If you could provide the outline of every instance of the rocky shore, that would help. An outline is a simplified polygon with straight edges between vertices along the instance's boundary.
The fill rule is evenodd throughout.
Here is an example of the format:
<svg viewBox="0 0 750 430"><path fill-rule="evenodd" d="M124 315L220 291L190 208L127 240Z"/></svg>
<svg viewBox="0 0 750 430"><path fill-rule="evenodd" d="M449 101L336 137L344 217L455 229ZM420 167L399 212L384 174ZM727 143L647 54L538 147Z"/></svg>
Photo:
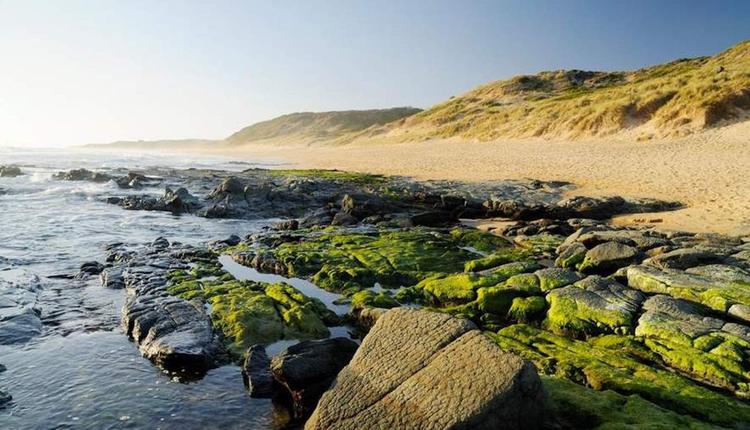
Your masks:
<svg viewBox="0 0 750 430"><path fill-rule="evenodd" d="M156 365L181 376L195 377L226 361L242 362L249 394L289 403L296 421L308 428L495 428L501 424L508 428L748 428L750 409L750 238L615 227L606 221L614 215L675 209L680 203L607 197L562 197L571 184L529 181L482 184L423 182L334 171L283 171L249 170L241 173L161 170L108 176L127 194L102 197L129 210L154 210L212 218L281 219L267 230L242 237L223 238L192 247L161 238L147 244L112 244L102 265L82 267L81 276L100 276L105 287L126 289L122 322L125 332ZM240 278L219 259L229 257L255 274L278 274L280 282ZM488 232L465 227L461 220L503 217L503 227ZM60 180L102 180L97 173L61 173ZM336 305L349 305L347 314L339 313L315 292L334 294ZM302 341L276 354L268 352L280 341ZM302 280L318 289L302 291L291 284ZM348 337L332 336L345 327ZM153 192L167 186L164 196Z"/></svg>

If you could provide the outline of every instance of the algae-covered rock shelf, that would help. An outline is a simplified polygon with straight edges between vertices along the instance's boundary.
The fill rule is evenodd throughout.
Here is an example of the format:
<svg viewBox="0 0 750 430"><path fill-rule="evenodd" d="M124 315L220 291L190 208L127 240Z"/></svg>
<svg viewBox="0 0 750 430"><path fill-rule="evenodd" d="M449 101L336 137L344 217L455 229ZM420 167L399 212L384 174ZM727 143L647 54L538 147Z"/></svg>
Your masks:
<svg viewBox="0 0 750 430"><path fill-rule="evenodd" d="M658 232L653 230L618 228L599 222L576 219L564 222L573 233L567 236L544 231L531 235L514 235L519 226L507 227L505 236L460 227L391 229L366 227L267 232L250 236L235 246L224 248L238 262L262 271L307 278L324 288L342 293L352 301L353 316L366 315L359 322L366 326L385 311L376 308L422 307L471 319L503 349L514 352L534 363L540 373L551 376L544 381L555 409L570 415L559 420L577 420L576 426L604 427L617 424L639 427L644 413L662 426L743 428L750 419L748 396L748 359L750 332L742 309L749 304L749 240L719 236ZM588 413L582 404L578 416L558 405L588 397L602 408Z"/></svg>
<svg viewBox="0 0 750 430"><path fill-rule="evenodd" d="M407 315L407 310L419 308L472 327L472 340L451 355L470 356L473 344L480 359L508 354L528 360L542 377L544 411L532 427L571 428L748 428L750 409L750 238L614 227L605 220L620 212L674 209L676 204L647 200L628 200L617 197L562 198L570 184L531 181L490 184L420 183L407 180L334 171L267 171L255 169L237 173L192 171L108 174L128 195L108 199L128 209L167 210L207 217L250 219L275 217L259 230L198 245L185 245L162 238L144 245L112 244L104 264L88 263L81 268L80 278L99 273L105 287L126 289L122 326L144 355L169 372L195 377L225 362L244 362L246 385L253 396L287 398L297 424L319 406L309 428L358 425L337 416L343 398L366 402L367 393L347 390L346 365L361 366L357 342L365 338L366 352L383 343L366 337L385 315ZM468 227L460 220L503 216L501 226L489 232ZM426 385L416 391L407 384L403 396L442 396ZM473 420L500 395L493 390L475 406ZM379 423L392 422L395 417L358 410L353 412ZM61 180L99 180L92 171L59 176ZM170 187L165 198L138 194L157 185ZM404 343L391 360L407 359L417 346ZM335 377L344 386L325 392ZM466 384L487 384L467 374ZM410 320L380 324L391 328ZM467 365L474 376L484 373ZM404 400L392 392L392 401Z"/></svg>

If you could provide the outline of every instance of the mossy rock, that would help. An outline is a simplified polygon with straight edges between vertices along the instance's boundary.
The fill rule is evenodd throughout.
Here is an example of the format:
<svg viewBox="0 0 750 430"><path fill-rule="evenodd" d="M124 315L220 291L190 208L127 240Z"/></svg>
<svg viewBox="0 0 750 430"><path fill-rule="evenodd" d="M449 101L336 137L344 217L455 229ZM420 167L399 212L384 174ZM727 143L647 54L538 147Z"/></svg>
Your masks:
<svg viewBox="0 0 750 430"><path fill-rule="evenodd" d="M412 285L430 276L463 271L466 262L475 258L476 254L463 248L467 246L492 247L496 248L501 246L503 239L486 233L457 230L449 234L438 230L417 228L408 230L382 230L370 232L330 229L321 232L301 234L298 241L282 243L274 247L261 247L254 252L267 255L284 268L287 275L311 278L321 288L338 292L349 289L367 289L377 283L386 288L395 288Z"/></svg>
<svg viewBox="0 0 750 430"><path fill-rule="evenodd" d="M629 268L627 272L628 283L631 287L650 294L663 294L701 304L722 314L730 316L750 323L750 283L739 281L734 281L702 275L694 274L673 270L664 270L642 265Z"/></svg>
<svg viewBox="0 0 750 430"><path fill-rule="evenodd" d="M624 334L632 333L636 315L641 303L645 298L642 293L624 286L616 282L596 276L592 276L573 285L552 290L546 297L550 307L543 325L556 333L579 338L592 335L609 333Z"/></svg>
<svg viewBox="0 0 750 430"><path fill-rule="evenodd" d="M551 375L555 375L587 385L596 390L612 390L622 394L635 394L661 407L711 424L728 427L741 428L750 420L750 405L730 396L712 390L684 376L662 368L658 362L650 362L645 359L654 354L637 341L614 342L611 337L606 337L604 342L597 342L598 337L587 341L575 340L526 325L520 324L503 328L495 335L490 335L502 348L514 352L535 363L540 372ZM625 335L614 338L629 339ZM632 350L640 350L636 355Z"/></svg>
<svg viewBox="0 0 750 430"><path fill-rule="evenodd" d="M393 308L399 306L399 302L388 294L382 292L380 293L376 293L370 290L364 290L356 293L351 297L351 305L353 309L374 308Z"/></svg>
<svg viewBox="0 0 750 430"><path fill-rule="evenodd" d="M639 319L636 334L645 338L645 344L656 353L670 366L708 384L731 391L737 395L746 398L750 397L750 367L747 363L750 359L750 328L734 323L730 323L711 316L699 305L666 296L660 295L648 299L644 305L645 312Z"/></svg>
<svg viewBox="0 0 750 430"><path fill-rule="evenodd" d="M700 430L721 428L700 421L689 416L681 415L650 402L637 395L622 395L610 390L596 391L564 379L542 375L542 381L548 396L548 406L551 417L552 424L561 428L606 430L679 429Z"/></svg>
<svg viewBox="0 0 750 430"><path fill-rule="evenodd" d="M529 297L518 297L514 298L508 311L508 318L515 321L525 323L538 319L543 316L547 306L547 304L543 296L531 296Z"/></svg>
<svg viewBox="0 0 750 430"><path fill-rule="evenodd" d="M554 289L570 285L584 278L584 275L564 268L547 268L536 271L535 274L539 279L539 283L540 289L544 292L548 292Z"/></svg>
<svg viewBox="0 0 750 430"><path fill-rule="evenodd" d="M528 250L517 248L507 248L493 253L481 258L474 259L465 263L464 268L464 272L477 272L493 268L505 264L513 262L526 261L534 254Z"/></svg>
<svg viewBox="0 0 750 430"><path fill-rule="evenodd" d="M338 317L318 299L307 297L293 287L285 284L271 284L248 281L238 281L226 273L220 275L211 269L210 279L206 278L208 265L189 272L176 270L169 273L170 284L167 288L167 293L189 300L199 300L210 305L213 325L222 333L230 351L238 357L251 345L258 343L269 343L288 338L296 339L324 338L330 334L326 325L338 322ZM202 276L197 279L191 275Z"/></svg>
<svg viewBox="0 0 750 430"><path fill-rule="evenodd" d="M514 237L514 243L520 247L528 250L535 254L544 253L550 253L555 251L564 241L565 237L558 235L544 233L530 236L521 235Z"/></svg>

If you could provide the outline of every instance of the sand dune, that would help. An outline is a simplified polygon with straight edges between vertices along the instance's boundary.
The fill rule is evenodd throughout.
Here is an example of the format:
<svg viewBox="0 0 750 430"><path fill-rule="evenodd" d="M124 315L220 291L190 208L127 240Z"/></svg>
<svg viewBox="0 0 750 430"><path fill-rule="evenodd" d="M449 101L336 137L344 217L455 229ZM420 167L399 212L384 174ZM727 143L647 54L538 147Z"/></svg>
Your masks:
<svg viewBox="0 0 750 430"><path fill-rule="evenodd" d="M750 234L750 120L745 122L707 131L681 139L641 142L629 139L562 142L527 140L484 142L466 142L451 140L437 140L404 144L352 145L333 147L240 147L231 151L234 156L283 158L302 168L329 168L414 177L420 179L445 179L481 181L523 178L572 181L578 185L576 194L599 195L615 194L638 197L650 197L679 200L689 207L675 212L644 216L629 216L616 220L623 223L656 221L659 228L739 234Z"/></svg>

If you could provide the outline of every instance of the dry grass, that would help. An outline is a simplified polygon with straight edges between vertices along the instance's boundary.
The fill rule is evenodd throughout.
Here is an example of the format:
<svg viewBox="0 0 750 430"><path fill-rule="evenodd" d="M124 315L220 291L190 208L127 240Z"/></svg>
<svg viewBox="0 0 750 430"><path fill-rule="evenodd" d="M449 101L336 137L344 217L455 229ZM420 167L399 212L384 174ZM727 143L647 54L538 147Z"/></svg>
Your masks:
<svg viewBox="0 0 750 430"><path fill-rule="evenodd" d="M251 143L255 144L262 143L276 144L281 143L302 143L309 144L321 142L336 143L355 133L372 127L381 126L414 114L421 110L413 108L402 107L389 109L369 110L359 110L315 113L311 112L294 113L281 116L268 121L260 122L244 128L227 138L225 142L231 145Z"/></svg>
<svg viewBox="0 0 750 430"><path fill-rule="evenodd" d="M639 140L660 137L682 136L742 117L750 108L750 41L746 41L716 56L680 60L631 72L601 72L567 71L546 72L489 83L395 124L386 125L387 130L369 130L360 136L366 139L384 135L391 140L405 141L452 137L481 140L536 137L562 139L603 136L624 132L635 133Z"/></svg>

